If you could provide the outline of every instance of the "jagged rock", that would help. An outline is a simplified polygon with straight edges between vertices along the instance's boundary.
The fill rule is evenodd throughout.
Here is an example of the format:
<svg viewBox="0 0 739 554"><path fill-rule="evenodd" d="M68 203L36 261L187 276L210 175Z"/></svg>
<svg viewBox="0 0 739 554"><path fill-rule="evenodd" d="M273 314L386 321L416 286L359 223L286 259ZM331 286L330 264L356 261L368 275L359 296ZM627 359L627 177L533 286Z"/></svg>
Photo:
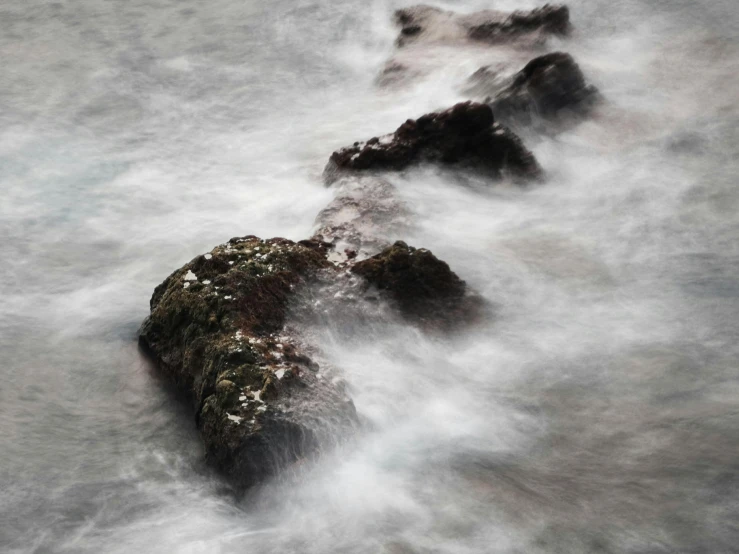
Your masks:
<svg viewBox="0 0 739 554"><path fill-rule="evenodd" d="M414 163L429 162L459 165L485 171L496 177L506 172L518 177L534 178L540 175L541 170L533 155L516 135L502 125L495 123L492 110L485 104L465 102L441 112L426 114L415 120L409 119L392 134L373 138L336 151L331 156L325 172L329 183L345 170L400 170Z"/></svg>
<svg viewBox="0 0 739 554"><path fill-rule="evenodd" d="M402 27L396 43L400 47L416 42L456 42L464 40L498 43L524 39L529 42L539 42L548 34L563 35L570 31L569 9L563 5L548 5L529 11L517 11L510 13L488 10L465 14L457 14L426 5L419 5L397 10L395 14L396 22Z"/></svg>
<svg viewBox="0 0 739 554"><path fill-rule="evenodd" d="M300 284L318 272L333 268L319 244L299 244L283 239L263 240L250 236L232 240L197 258L169 276L155 291L151 301L151 314L141 327L140 343L154 358L163 372L194 400L197 423L204 441L208 460L240 487L249 486L312 454L356 427L357 417L353 405L339 386L328 379L318 379L315 365L298 337L286 334L283 328L289 301Z"/></svg>
<svg viewBox="0 0 739 554"><path fill-rule="evenodd" d="M568 53L556 52L535 58L511 78L501 84L500 79L496 72L486 67L481 68L470 79L472 85L470 92L488 95L485 101L490 104L497 119L509 124L528 124L535 116L552 121L566 114L585 114L595 103L600 95L595 87L586 83L584 75L578 65Z"/></svg>
<svg viewBox="0 0 739 554"><path fill-rule="evenodd" d="M447 329L475 320L480 314L483 303L479 297L469 292L466 285L450 268L448 264L438 259L429 250L412 248L402 241L398 241L373 257L356 263L351 269L352 273L362 276L369 284L388 294L397 305L404 316L427 327Z"/></svg>

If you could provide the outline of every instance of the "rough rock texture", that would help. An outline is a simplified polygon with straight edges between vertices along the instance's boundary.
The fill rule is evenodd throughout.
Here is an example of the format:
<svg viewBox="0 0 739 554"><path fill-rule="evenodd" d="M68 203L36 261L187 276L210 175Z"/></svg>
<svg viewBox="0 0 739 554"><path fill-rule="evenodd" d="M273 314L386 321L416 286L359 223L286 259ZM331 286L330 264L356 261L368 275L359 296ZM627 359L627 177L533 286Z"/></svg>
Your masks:
<svg viewBox="0 0 739 554"><path fill-rule="evenodd" d="M318 377L317 368L297 338L284 335L285 316L294 288L319 271L332 267L316 244L301 245L282 239L263 240L251 236L232 240L197 258L174 273L157 287L151 300L151 314L143 324L139 341L154 357L162 371L194 400L196 420L204 441L208 460L239 486L249 486L308 456L354 427L358 423L354 407L338 385Z"/></svg>
<svg viewBox="0 0 739 554"><path fill-rule="evenodd" d="M562 35L567 34L570 28L568 7L561 5L548 5L529 11L517 11L510 13L488 10L462 15L425 5L419 5L397 10L395 14L396 22L402 27L396 44L401 47L417 42L457 42L461 40L467 40L497 43L523 39L529 42L539 42L549 34Z"/></svg>
<svg viewBox="0 0 739 554"><path fill-rule="evenodd" d="M336 370L316 361L321 355L300 332L285 322L301 292L314 284L332 286L331 299L347 320L354 321L351 310L359 308L357 291L367 290L358 276L390 292L405 316L422 327L442 327L468 315L466 286L447 266L425 250L416 250L401 243L364 262L354 257L332 262L333 246L316 238L297 243L279 238L264 240L251 236L236 238L195 259L168 277L153 293L150 314L140 329L140 344L154 359L163 373L192 399L208 461L239 488L247 488L349 437L359 426L358 416ZM296 310L310 313L316 308L299 302Z"/></svg>
<svg viewBox="0 0 739 554"><path fill-rule="evenodd" d="M584 75L578 65L568 53L556 52L534 58L520 71L502 85L495 71L486 67L482 68L471 77L471 91L488 95L485 101L490 104L496 117L507 124L527 124L535 117L552 120L568 115L586 113L599 98L598 90L593 86L586 83Z"/></svg>
<svg viewBox="0 0 739 554"><path fill-rule="evenodd" d="M350 270L355 274L364 277L367 283L388 294L395 302L404 316L429 328L449 329L463 322L467 324L480 315L481 298L468 292L466 284L450 268L448 264L438 259L429 250L412 248L402 241L398 241L373 257L356 263Z"/></svg>
<svg viewBox="0 0 739 554"><path fill-rule="evenodd" d="M373 138L365 142L357 142L332 154L325 172L329 182L345 170L400 170L412 164L422 162L435 162L445 164L454 164L486 171L497 177L504 173L530 178L540 176L541 170L533 155L516 135L502 125L495 123L491 108L485 104L465 102L441 112L426 114L415 120L409 119L392 134Z"/></svg>

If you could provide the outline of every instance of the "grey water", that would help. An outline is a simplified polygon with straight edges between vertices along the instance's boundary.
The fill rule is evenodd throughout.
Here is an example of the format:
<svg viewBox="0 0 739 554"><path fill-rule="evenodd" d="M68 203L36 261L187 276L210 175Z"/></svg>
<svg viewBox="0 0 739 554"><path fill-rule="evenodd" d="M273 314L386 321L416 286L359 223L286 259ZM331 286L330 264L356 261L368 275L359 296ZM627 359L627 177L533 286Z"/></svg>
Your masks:
<svg viewBox="0 0 739 554"><path fill-rule="evenodd" d="M191 413L138 351L135 337L154 287L181 264L235 235L306 237L333 193L319 178L328 156L337 147L393 129L404 120L464 99L454 83L478 68L465 56L400 91L379 90L373 79L393 52L395 0L347 1L4 0L0 10L0 551L16 553L79 552L287 553L739 553L739 8L734 1L570 1L575 33L552 47L571 52L607 101L592 118L555 136L524 136L547 173L546 183L535 188L462 186L427 168L393 179L420 222L408 243L430 248L497 308L494 320L452 340L433 339L392 320L351 338L329 323L321 333L322 349L344 373L359 412L371 425L355 442L325 455L296 479L271 483L238 500L206 465ZM462 0L434 4L461 12L490 7L486 1ZM499 9L534 8L529 0L495 2Z"/></svg>

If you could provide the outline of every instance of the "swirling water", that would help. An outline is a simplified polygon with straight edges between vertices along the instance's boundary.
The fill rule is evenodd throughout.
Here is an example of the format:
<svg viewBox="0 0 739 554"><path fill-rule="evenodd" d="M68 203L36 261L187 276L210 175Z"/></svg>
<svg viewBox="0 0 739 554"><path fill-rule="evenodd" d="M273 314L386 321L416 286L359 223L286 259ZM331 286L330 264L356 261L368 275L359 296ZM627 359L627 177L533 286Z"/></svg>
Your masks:
<svg viewBox="0 0 739 554"><path fill-rule="evenodd" d="M401 121L462 99L454 83L477 67L463 59L403 91L380 91L372 81L394 47L390 16L399 1L302 1L8 0L0 6L0 191L0 545L3 552L384 552L391 553L739 552L739 281L739 93L739 9L733 1L570 1L575 34L555 47L571 52L608 101L595 117L557 136L524 136L548 173L546 184L536 188L462 186L425 169L394 179L421 222L407 242L430 248L497 307L495 321L449 342L430 338L392 321L348 338L329 322L321 335L323 349L344 371L359 411L372 425L356 442L323 458L290 483L274 482L237 501L202 462L203 453L187 406L180 403L136 348L135 334L155 285L190 258L235 235L305 237L333 192L322 185L319 172L333 148L395 128ZM480 0L438 3L461 12L488 7ZM495 6L510 9L535 6L529 0L507 0Z"/></svg>

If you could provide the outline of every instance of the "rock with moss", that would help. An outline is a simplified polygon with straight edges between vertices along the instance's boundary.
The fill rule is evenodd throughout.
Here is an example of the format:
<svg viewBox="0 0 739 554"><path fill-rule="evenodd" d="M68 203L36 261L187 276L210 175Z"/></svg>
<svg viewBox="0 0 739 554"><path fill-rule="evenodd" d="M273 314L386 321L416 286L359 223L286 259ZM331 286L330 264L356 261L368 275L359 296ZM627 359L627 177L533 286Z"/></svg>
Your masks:
<svg viewBox="0 0 739 554"><path fill-rule="evenodd" d="M491 108L483 103L463 102L443 111L424 115L415 120L409 119L392 134L372 138L364 142L356 142L333 153L326 168L326 175L329 182L348 171L385 170L400 170L414 164L433 163L471 168L497 178L506 173L518 178L535 178L541 175L541 170L533 155L523 144L519 137L505 127L495 122Z"/></svg>
<svg viewBox="0 0 739 554"><path fill-rule="evenodd" d="M550 35L565 35L570 31L569 10L565 5L548 5L528 11L503 12L495 10L486 10L465 14L458 14L427 5L416 5L395 11L396 22L401 28L396 44L401 47L420 42L428 43L473 41L494 44L515 41L540 42Z"/></svg>
<svg viewBox="0 0 739 554"><path fill-rule="evenodd" d="M398 241L374 256L353 265L351 272L364 278L368 286L374 287L383 293L398 306L400 312L405 318L418 323L428 329L447 330L476 321L483 313L484 303L480 297L469 290L465 282L452 271L447 263L439 259L426 249L410 247L404 242Z"/></svg>
<svg viewBox="0 0 739 554"><path fill-rule="evenodd" d="M351 432L358 423L353 405L340 386L324 375L299 337L285 330L287 310L296 290L320 273L333 268L320 244L309 241L301 244L283 239L262 240L250 236L234 239L193 260L167 278L155 291L151 301L151 313L140 331L140 341L166 375L191 397L209 461L239 487L249 487L306 458Z"/></svg>
<svg viewBox="0 0 739 554"><path fill-rule="evenodd" d="M580 68L571 55L561 52L554 52L533 59L514 75L507 79L501 79L498 70L488 67L483 67L471 76L468 91L474 94L487 96L484 101L490 105L497 119L508 125L529 125L536 120L561 121L576 116L580 117L587 114L598 101L600 96L596 88L588 84Z"/></svg>

